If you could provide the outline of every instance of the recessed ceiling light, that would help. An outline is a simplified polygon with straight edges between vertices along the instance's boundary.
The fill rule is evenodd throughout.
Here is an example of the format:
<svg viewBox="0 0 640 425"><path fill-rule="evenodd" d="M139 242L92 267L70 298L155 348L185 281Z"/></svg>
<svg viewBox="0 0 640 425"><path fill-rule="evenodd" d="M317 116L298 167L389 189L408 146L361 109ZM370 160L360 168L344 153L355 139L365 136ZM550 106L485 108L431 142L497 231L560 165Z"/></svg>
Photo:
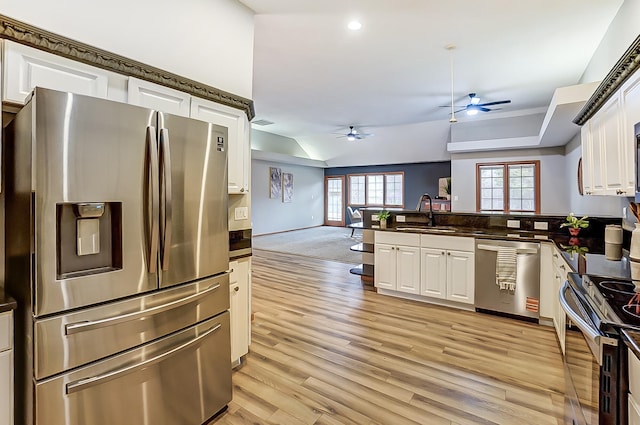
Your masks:
<svg viewBox="0 0 640 425"><path fill-rule="evenodd" d="M362 25L360 22L354 20L354 21L349 22L348 27L348 29L355 31L361 29Z"/></svg>

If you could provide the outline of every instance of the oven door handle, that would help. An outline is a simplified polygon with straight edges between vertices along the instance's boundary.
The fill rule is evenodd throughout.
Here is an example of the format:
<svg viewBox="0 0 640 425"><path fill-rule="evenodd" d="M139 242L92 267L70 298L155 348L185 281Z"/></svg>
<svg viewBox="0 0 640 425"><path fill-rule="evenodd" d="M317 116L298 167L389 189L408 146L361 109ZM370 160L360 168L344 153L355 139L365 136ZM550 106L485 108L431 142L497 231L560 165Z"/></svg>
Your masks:
<svg viewBox="0 0 640 425"><path fill-rule="evenodd" d="M562 308L569 318L580 330L584 336L587 343L591 351L595 357L599 365L602 365L602 351L601 347L603 335L585 320L582 315L571 306L567 298L567 292L570 290L578 309L580 305L568 281L565 281L559 293L559 301Z"/></svg>

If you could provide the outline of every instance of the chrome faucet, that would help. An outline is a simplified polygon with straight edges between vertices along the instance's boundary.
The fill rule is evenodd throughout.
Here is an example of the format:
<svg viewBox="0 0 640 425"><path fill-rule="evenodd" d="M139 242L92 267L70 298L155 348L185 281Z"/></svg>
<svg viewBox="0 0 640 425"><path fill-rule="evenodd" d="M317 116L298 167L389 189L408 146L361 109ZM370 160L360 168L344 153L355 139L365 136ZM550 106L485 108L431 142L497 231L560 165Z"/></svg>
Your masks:
<svg viewBox="0 0 640 425"><path fill-rule="evenodd" d="M418 204L417 209L418 212L422 212L422 208L425 201L426 200L428 199L429 203L429 208L428 215L429 223L431 226L435 226L435 224L433 218L432 199L429 194L426 194L426 193L421 196Z"/></svg>

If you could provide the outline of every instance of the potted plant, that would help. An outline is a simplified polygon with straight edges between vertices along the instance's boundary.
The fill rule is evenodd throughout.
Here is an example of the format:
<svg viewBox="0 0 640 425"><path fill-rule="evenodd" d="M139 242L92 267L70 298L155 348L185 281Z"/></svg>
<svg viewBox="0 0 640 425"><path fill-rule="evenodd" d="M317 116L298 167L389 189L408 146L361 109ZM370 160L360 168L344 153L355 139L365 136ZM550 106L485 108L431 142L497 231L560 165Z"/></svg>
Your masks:
<svg viewBox="0 0 640 425"><path fill-rule="evenodd" d="M569 227L569 233L573 236L577 236L581 229L589 227L589 222L586 215L581 218L576 217L572 211L566 218L566 221L560 227Z"/></svg>
<svg viewBox="0 0 640 425"><path fill-rule="evenodd" d="M380 222L380 228L382 229L386 229L387 223L387 221L390 216L390 212L386 210L383 210L378 213L378 218Z"/></svg>

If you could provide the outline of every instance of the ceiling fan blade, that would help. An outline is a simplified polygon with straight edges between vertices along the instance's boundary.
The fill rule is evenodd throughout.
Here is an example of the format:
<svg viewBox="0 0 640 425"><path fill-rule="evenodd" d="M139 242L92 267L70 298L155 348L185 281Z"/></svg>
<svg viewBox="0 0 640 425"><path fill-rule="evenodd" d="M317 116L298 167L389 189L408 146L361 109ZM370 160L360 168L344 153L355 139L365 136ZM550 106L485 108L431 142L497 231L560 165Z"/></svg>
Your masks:
<svg viewBox="0 0 640 425"><path fill-rule="evenodd" d="M465 105L454 105L454 108L464 108L467 106ZM451 105L439 105L439 107L442 107L451 108Z"/></svg>
<svg viewBox="0 0 640 425"><path fill-rule="evenodd" d="M466 110L467 109L466 105L465 107L462 107L462 108L455 111L453 112L456 113L461 112Z"/></svg>
<svg viewBox="0 0 640 425"><path fill-rule="evenodd" d="M511 103L511 100L503 100L501 101L496 101L475 105L481 107L494 105Z"/></svg>
<svg viewBox="0 0 640 425"><path fill-rule="evenodd" d="M478 105L477 109L483 112L488 112L492 110L492 109L487 108L479 106Z"/></svg>

